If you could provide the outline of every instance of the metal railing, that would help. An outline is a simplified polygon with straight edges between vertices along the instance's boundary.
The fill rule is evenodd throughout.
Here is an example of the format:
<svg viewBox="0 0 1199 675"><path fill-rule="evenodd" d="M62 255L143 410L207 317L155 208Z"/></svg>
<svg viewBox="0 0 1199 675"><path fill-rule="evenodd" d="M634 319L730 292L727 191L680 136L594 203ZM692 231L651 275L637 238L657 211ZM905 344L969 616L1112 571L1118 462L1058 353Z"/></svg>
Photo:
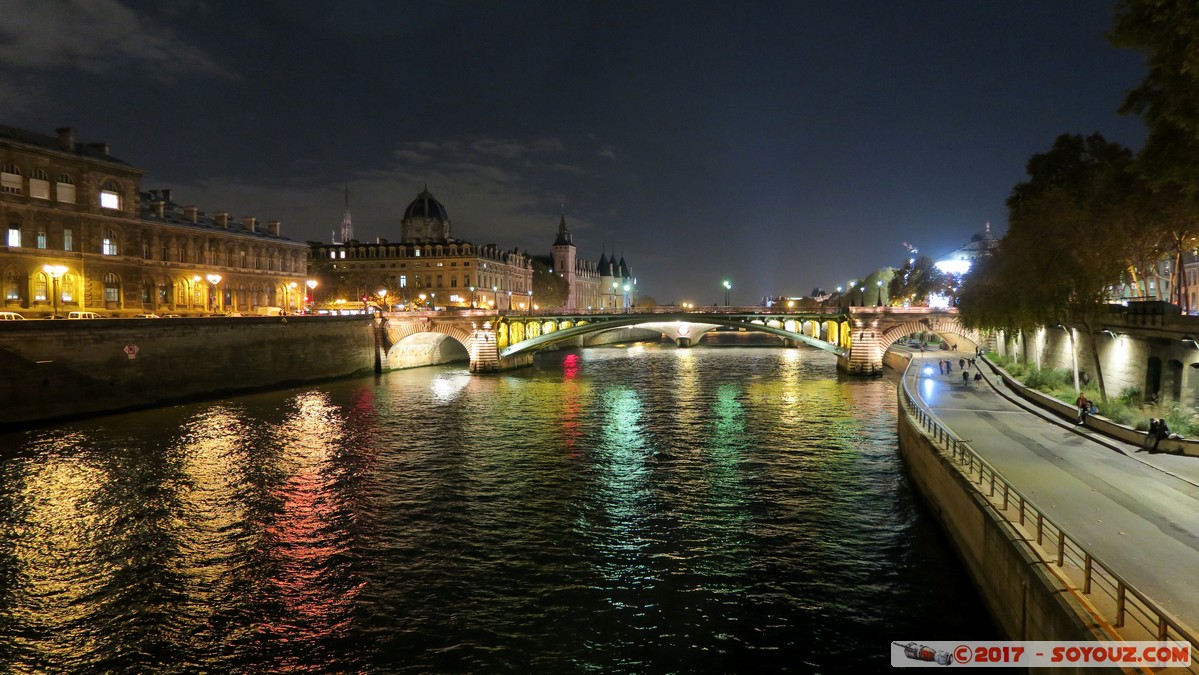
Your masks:
<svg viewBox="0 0 1199 675"><path fill-rule="evenodd" d="M1199 673L1199 647L1195 632L1135 587L1109 565L1084 547L1007 480L969 445L918 405L908 386L908 379L905 375L901 391L904 405L939 449L949 457L978 494L992 507L994 513L1028 536L1024 541L1034 556L1047 565L1056 566L1059 579L1070 588L1083 594L1099 621L1109 621L1123 640L1189 641L1192 646L1192 660L1188 670Z"/></svg>

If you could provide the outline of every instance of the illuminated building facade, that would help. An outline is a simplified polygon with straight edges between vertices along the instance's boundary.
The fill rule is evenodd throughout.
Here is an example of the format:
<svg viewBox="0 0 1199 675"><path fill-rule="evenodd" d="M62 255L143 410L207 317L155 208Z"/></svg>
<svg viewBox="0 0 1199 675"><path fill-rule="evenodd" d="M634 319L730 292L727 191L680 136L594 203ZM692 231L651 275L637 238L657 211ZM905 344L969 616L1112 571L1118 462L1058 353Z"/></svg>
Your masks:
<svg viewBox="0 0 1199 675"><path fill-rule="evenodd" d="M299 308L305 279L306 244L282 238L278 220L262 224L254 217L232 220L224 211L209 216L194 207L173 202L170 190L141 191L142 171L110 155L106 143L77 144L72 128L57 129L57 137L0 125L0 214L5 234L0 246L0 278L4 309L32 317L75 311L93 311L110 316L129 316L140 313L204 314L211 312L254 312L260 307Z"/></svg>
<svg viewBox="0 0 1199 675"><path fill-rule="evenodd" d="M414 308L451 306L465 308L526 309L532 298L532 262L526 255L515 249L504 250L491 243L482 246L451 238L451 223L446 209L426 188L406 207L400 226L402 240L396 244L380 238L375 244L353 241L338 243L309 242L309 269L319 283L316 293L321 307L330 307L339 300L350 302L383 302L394 307Z"/></svg>

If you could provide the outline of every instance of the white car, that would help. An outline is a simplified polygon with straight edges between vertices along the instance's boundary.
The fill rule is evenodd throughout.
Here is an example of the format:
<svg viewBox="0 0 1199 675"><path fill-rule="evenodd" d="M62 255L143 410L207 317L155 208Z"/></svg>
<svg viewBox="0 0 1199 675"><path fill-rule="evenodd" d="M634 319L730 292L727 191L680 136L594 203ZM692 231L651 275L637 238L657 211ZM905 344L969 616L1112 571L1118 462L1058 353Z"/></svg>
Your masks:
<svg viewBox="0 0 1199 675"><path fill-rule="evenodd" d="M0 321L7 321L24 320L24 317L20 314L13 312L9 312L5 311L0 313Z"/></svg>
<svg viewBox="0 0 1199 675"><path fill-rule="evenodd" d="M105 317L95 312L81 311L73 311L68 314L68 319L100 319Z"/></svg>
<svg viewBox="0 0 1199 675"><path fill-rule="evenodd" d="M137 314L132 318L150 319L161 318L157 315L152 313L143 313L141 314Z"/></svg>

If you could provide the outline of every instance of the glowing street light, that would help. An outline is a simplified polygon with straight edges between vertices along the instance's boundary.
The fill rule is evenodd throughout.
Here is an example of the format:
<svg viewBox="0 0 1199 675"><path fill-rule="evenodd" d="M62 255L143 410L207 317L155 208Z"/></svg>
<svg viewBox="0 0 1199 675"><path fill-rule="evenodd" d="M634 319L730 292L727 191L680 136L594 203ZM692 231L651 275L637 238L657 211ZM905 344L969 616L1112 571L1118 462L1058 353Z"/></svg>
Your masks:
<svg viewBox="0 0 1199 675"><path fill-rule="evenodd" d="M208 311L217 311L217 284L219 284L222 278L220 274L210 274L205 277L210 284L209 302Z"/></svg>
<svg viewBox="0 0 1199 675"><path fill-rule="evenodd" d="M377 293L379 297L382 310L381 311L389 309L386 298L388 294L387 290L384 288L378 290Z"/></svg>
<svg viewBox="0 0 1199 675"><path fill-rule="evenodd" d="M471 295L470 305L472 309L475 308L476 304L475 300L475 295L476 287L472 285L469 288Z"/></svg>
<svg viewBox="0 0 1199 675"><path fill-rule="evenodd" d="M882 279L875 281L878 288L878 295L877 306L882 306L881 297L881 293Z"/></svg>
<svg viewBox="0 0 1199 675"><path fill-rule="evenodd" d="M528 301L529 315L533 314L532 313L533 307L533 303L532 299L533 295L533 291L531 289L527 291L528 297Z"/></svg>
<svg viewBox="0 0 1199 675"><path fill-rule="evenodd" d="M317 279L308 279L305 283L309 290L308 296L308 302L315 303L314 289L317 287L318 283Z"/></svg>
<svg viewBox="0 0 1199 675"><path fill-rule="evenodd" d="M427 308L426 299L427 297L425 293L420 293L418 297L420 298L421 304Z"/></svg>
<svg viewBox="0 0 1199 675"><path fill-rule="evenodd" d="M293 302L293 298L295 291L297 287L297 283L293 281L288 283L287 304L287 309L288 313L291 313Z"/></svg>
<svg viewBox="0 0 1199 675"><path fill-rule="evenodd" d="M726 308L730 306L729 296L729 292L732 286L731 281L727 280L723 280L722 284L725 290L725 298L726 302L725 304Z"/></svg>
<svg viewBox="0 0 1199 675"><path fill-rule="evenodd" d="M67 268L61 265L53 265L47 264L43 266L43 270L52 277L52 292L54 293L53 304L53 315L57 319L58 303L60 295L59 285L62 277L66 272Z"/></svg>

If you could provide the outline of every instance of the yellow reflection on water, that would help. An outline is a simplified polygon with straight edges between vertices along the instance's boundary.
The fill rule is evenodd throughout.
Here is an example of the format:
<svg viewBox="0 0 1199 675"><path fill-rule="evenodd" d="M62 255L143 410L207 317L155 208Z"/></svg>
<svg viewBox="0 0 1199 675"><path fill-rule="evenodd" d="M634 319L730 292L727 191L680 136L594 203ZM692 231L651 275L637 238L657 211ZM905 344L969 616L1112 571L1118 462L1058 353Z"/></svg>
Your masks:
<svg viewBox="0 0 1199 675"><path fill-rule="evenodd" d="M89 636L78 627L85 623L95 604L87 599L98 588L111 583L113 571L98 549L101 515L98 508L98 492L104 489L106 477L100 469L75 457L87 439L79 434L71 434L38 449L47 453L19 466L26 471L19 483L20 491L12 496L13 507L1 531L8 542L16 568L5 604L13 612L9 617L12 634L7 637L16 652L23 653L33 662L63 664L84 656L92 645Z"/></svg>

